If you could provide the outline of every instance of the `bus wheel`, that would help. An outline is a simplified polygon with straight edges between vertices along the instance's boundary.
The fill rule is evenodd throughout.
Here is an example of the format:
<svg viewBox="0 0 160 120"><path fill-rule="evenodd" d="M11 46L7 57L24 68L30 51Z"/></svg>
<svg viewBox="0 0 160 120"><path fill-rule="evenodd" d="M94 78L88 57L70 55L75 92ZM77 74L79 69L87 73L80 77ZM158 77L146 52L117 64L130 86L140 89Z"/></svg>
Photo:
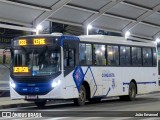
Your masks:
<svg viewBox="0 0 160 120"><path fill-rule="evenodd" d="M86 91L84 86L82 85L81 85L79 94L79 98L74 99L74 104L79 106L83 106L85 104L86 98Z"/></svg>
<svg viewBox="0 0 160 120"><path fill-rule="evenodd" d="M99 103L101 100L101 98L92 98L88 100L92 103Z"/></svg>
<svg viewBox="0 0 160 120"><path fill-rule="evenodd" d="M129 86L129 91L128 100L132 101L135 100L136 94L136 87L134 82L131 82Z"/></svg>
<svg viewBox="0 0 160 120"><path fill-rule="evenodd" d="M134 82L131 82L129 86L129 88L128 95L122 96L120 96L120 100L127 101L134 101L136 97L136 87Z"/></svg>
<svg viewBox="0 0 160 120"><path fill-rule="evenodd" d="M46 104L46 100L42 100L40 101L35 101L35 105L40 108L43 108Z"/></svg>
<svg viewBox="0 0 160 120"><path fill-rule="evenodd" d="M129 85L129 92L128 90L129 94L128 92L129 95L126 96L127 100L131 101L135 100L136 96L136 86L134 82L131 82Z"/></svg>

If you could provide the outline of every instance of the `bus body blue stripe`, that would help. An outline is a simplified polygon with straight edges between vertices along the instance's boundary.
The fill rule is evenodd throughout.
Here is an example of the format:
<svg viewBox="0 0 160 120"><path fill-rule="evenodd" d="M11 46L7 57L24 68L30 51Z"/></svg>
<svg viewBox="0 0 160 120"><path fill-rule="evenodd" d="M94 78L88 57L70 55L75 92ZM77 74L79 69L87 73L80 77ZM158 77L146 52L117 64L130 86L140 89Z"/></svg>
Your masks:
<svg viewBox="0 0 160 120"><path fill-rule="evenodd" d="M106 98L111 90L111 88L109 88L106 94L106 95L95 96L91 98Z"/></svg>
<svg viewBox="0 0 160 120"><path fill-rule="evenodd" d="M93 73L90 66L89 65L84 75L84 78L90 68L91 74L92 75L96 88L96 89L93 95L93 98L97 90L97 85L95 79L93 75Z"/></svg>
<svg viewBox="0 0 160 120"><path fill-rule="evenodd" d="M104 96L107 97L111 89L112 88L109 88L106 95Z"/></svg>
<svg viewBox="0 0 160 120"><path fill-rule="evenodd" d="M97 93L97 85L92 71L90 66L87 68L90 69L92 75L96 88L95 92L94 92L93 96L94 98L96 91Z"/></svg>
<svg viewBox="0 0 160 120"><path fill-rule="evenodd" d="M152 81L154 82L137 82L137 84L156 84L156 81ZM131 83L127 83L123 82L123 85L129 85Z"/></svg>
<svg viewBox="0 0 160 120"><path fill-rule="evenodd" d="M84 80L84 74L81 67L79 66L77 66L74 71L72 75L73 78L75 83L78 90L79 93L80 91L80 87L82 84ZM77 75L77 79L76 77Z"/></svg>
<svg viewBox="0 0 160 120"><path fill-rule="evenodd" d="M18 93L23 94L27 94L25 95L29 94L27 95L33 94L42 95L40 94L45 94L49 92L53 89L51 86L51 82L46 82L48 83L16 83L16 88L15 89Z"/></svg>

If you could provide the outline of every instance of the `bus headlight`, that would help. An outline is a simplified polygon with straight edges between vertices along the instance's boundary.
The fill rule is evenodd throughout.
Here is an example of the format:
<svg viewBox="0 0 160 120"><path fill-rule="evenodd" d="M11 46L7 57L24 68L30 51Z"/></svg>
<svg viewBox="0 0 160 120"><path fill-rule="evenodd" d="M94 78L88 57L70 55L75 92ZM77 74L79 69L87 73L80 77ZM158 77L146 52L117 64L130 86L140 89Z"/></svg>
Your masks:
<svg viewBox="0 0 160 120"><path fill-rule="evenodd" d="M10 85L12 88L16 88L16 84L14 82L10 82Z"/></svg>
<svg viewBox="0 0 160 120"><path fill-rule="evenodd" d="M58 86L59 84L60 86L61 80L57 80L59 81L53 81L52 84L53 89L54 88Z"/></svg>

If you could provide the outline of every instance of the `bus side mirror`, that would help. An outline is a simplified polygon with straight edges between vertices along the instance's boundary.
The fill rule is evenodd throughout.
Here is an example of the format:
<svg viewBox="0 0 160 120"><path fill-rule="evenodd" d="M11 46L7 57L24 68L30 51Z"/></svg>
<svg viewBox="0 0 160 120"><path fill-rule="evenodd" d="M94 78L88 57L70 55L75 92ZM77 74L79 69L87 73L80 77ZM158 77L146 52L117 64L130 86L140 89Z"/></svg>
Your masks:
<svg viewBox="0 0 160 120"><path fill-rule="evenodd" d="M10 69L8 65L6 64L8 64L7 61L7 54L6 56L7 52L8 52L10 51L6 51L10 48L6 48L7 49L4 49L3 54L2 58L3 56L2 61L2 66L3 64L6 68Z"/></svg>
<svg viewBox="0 0 160 120"><path fill-rule="evenodd" d="M5 55L3 51L3 64L6 64L6 53Z"/></svg>

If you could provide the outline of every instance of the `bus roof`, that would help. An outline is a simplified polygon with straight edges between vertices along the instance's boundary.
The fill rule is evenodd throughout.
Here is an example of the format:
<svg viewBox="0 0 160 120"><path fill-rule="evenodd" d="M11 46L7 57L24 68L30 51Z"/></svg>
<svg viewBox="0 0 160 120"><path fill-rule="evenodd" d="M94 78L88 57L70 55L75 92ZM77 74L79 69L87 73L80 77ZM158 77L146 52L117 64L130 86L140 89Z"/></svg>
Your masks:
<svg viewBox="0 0 160 120"><path fill-rule="evenodd" d="M136 42L127 40L123 37L110 36L102 35L81 35L83 36L79 36L80 40L80 41L89 42L105 43L117 44L126 45L145 46L152 47L156 47L156 44L152 42Z"/></svg>
<svg viewBox="0 0 160 120"><path fill-rule="evenodd" d="M19 38L24 37L48 37L59 36L59 37L63 35L59 35L47 34L40 34L38 35L32 35L20 36L17 38L21 37Z"/></svg>
<svg viewBox="0 0 160 120"><path fill-rule="evenodd" d="M54 34L44 34L34 35L20 36L15 38L15 39L20 38L34 37L60 37L65 39L78 40L80 39L76 36L71 35L73 36L70 35L65 35L58 33Z"/></svg>

